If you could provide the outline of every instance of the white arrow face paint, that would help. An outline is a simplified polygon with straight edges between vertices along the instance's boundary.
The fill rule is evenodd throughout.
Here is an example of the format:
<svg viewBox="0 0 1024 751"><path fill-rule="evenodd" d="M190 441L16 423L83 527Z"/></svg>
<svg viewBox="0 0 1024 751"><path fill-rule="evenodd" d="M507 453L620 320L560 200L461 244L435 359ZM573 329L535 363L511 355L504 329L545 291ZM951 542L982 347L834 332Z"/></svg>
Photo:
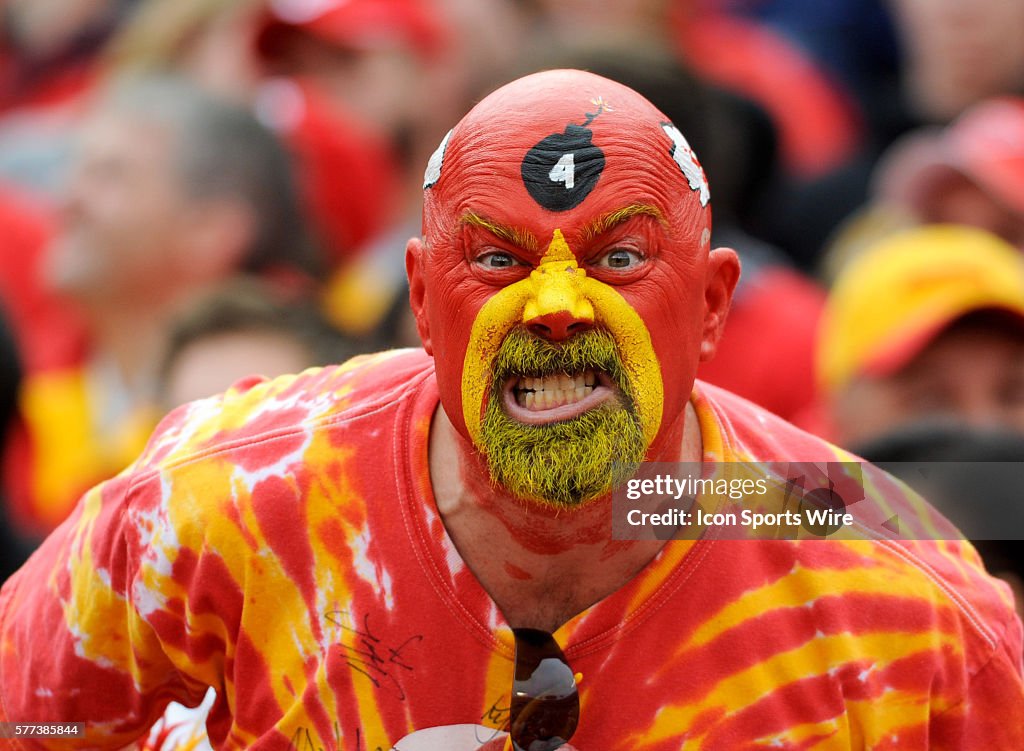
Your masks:
<svg viewBox="0 0 1024 751"><path fill-rule="evenodd" d="M709 186L705 175L692 149L683 135L676 126L670 123L663 123L662 128L673 143L671 154L674 160L678 165L686 178L691 189L699 192L699 199L702 207L706 207L710 199Z"/></svg>
<svg viewBox="0 0 1024 751"><path fill-rule="evenodd" d="M445 151L453 130L449 130L429 159L425 172L423 188L425 190L433 185L439 180L441 173Z"/></svg>

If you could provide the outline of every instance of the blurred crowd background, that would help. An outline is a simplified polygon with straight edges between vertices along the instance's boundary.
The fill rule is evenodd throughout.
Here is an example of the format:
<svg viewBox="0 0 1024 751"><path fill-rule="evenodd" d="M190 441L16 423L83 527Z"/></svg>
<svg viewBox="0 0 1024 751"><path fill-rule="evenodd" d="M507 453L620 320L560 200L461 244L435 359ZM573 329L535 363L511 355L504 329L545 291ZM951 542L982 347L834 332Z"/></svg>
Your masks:
<svg viewBox="0 0 1024 751"><path fill-rule="evenodd" d="M212 394L251 374L274 376L388 347L418 345L407 309L404 241L419 232L422 170L445 132L487 91L528 71L577 66L620 80L649 97L685 133L710 177L715 243L736 248L745 269L720 352L699 374L871 459L1024 461L1024 0L100 0L3 0L0 9L0 422L6 431L1 471L3 576L67 513L84 489L124 468L163 413L184 402Z"/></svg>

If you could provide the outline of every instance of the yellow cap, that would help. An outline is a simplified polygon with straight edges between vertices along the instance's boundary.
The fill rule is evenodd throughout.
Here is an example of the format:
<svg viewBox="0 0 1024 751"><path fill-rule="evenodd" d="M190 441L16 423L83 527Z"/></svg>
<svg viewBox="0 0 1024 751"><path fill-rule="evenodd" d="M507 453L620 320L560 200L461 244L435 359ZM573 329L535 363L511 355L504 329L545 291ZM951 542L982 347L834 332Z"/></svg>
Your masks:
<svg viewBox="0 0 1024 751"><path fill-rule="evenodd" d="M957 225L933 225L905 231L882 239L859 254L840 273L828 298L819 331L817 367L820 384L828 391L837 391L856 375L882 375L895 372L910 362L939 332L964 315L977 310L1002 309L1024 318L1024 255L1008 243L982 230Z"/></svg>

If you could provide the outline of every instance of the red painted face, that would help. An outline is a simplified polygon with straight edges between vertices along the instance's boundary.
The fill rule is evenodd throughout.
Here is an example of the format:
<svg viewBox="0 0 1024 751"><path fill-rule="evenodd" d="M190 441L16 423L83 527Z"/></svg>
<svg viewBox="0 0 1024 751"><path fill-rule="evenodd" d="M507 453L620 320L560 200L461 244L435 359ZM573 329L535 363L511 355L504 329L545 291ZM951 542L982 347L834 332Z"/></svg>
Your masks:
<svg viewBox="0 0 1024 751"><path fill-rule="evenodd" d="M682 417L699 360L712 354L739 267L731 251L709 252L710 214L705 176L681 134L649 102L620 84L580 71L553 71L522 78L489 95L454 128L431 160L426 173L423 246L412 240L409 259L413 304L424 342L435 357L442 404L455 427L479 446L480 420L492 392L491 375L496 353L511 330L522 329L559 344L584 331L605 330L611 334L623 363L650 457L669 457L682 430ZM563 413L543 411L536 424ZM511 406L510 415L534 419Z"/></svg>

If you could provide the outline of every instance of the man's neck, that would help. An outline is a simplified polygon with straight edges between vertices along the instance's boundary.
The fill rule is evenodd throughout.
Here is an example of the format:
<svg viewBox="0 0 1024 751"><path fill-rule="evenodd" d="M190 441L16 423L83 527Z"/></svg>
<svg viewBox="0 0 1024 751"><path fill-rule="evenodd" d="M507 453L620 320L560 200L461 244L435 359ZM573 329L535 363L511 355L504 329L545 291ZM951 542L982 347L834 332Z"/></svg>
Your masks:
<svg viewBox="0 0 1024 751"><path fill-rule="evenodd" d="M89 320L94 358L105 362L114 368L121 383L131 391L148 391L164 349L169 325L170 310L153 307L145 310L114 310L92 311Z"/></svg>
<svg viewBox="0 0 1024 751"><path fill-rule="evenodd" d="M576 614L626 584L659 553L665 542L612 540L612 504L610 495L595 500L576 510L558 510L515 498L492 484L483 459L455 429L439 405L431 427L429 453L431 478L438 509L449 534L463 559L512 625L553 631ZM687 403L685 416L671 444L679 449L657 459L661 461L701 461L702 451L701 436L694 409Z"/></svg>

